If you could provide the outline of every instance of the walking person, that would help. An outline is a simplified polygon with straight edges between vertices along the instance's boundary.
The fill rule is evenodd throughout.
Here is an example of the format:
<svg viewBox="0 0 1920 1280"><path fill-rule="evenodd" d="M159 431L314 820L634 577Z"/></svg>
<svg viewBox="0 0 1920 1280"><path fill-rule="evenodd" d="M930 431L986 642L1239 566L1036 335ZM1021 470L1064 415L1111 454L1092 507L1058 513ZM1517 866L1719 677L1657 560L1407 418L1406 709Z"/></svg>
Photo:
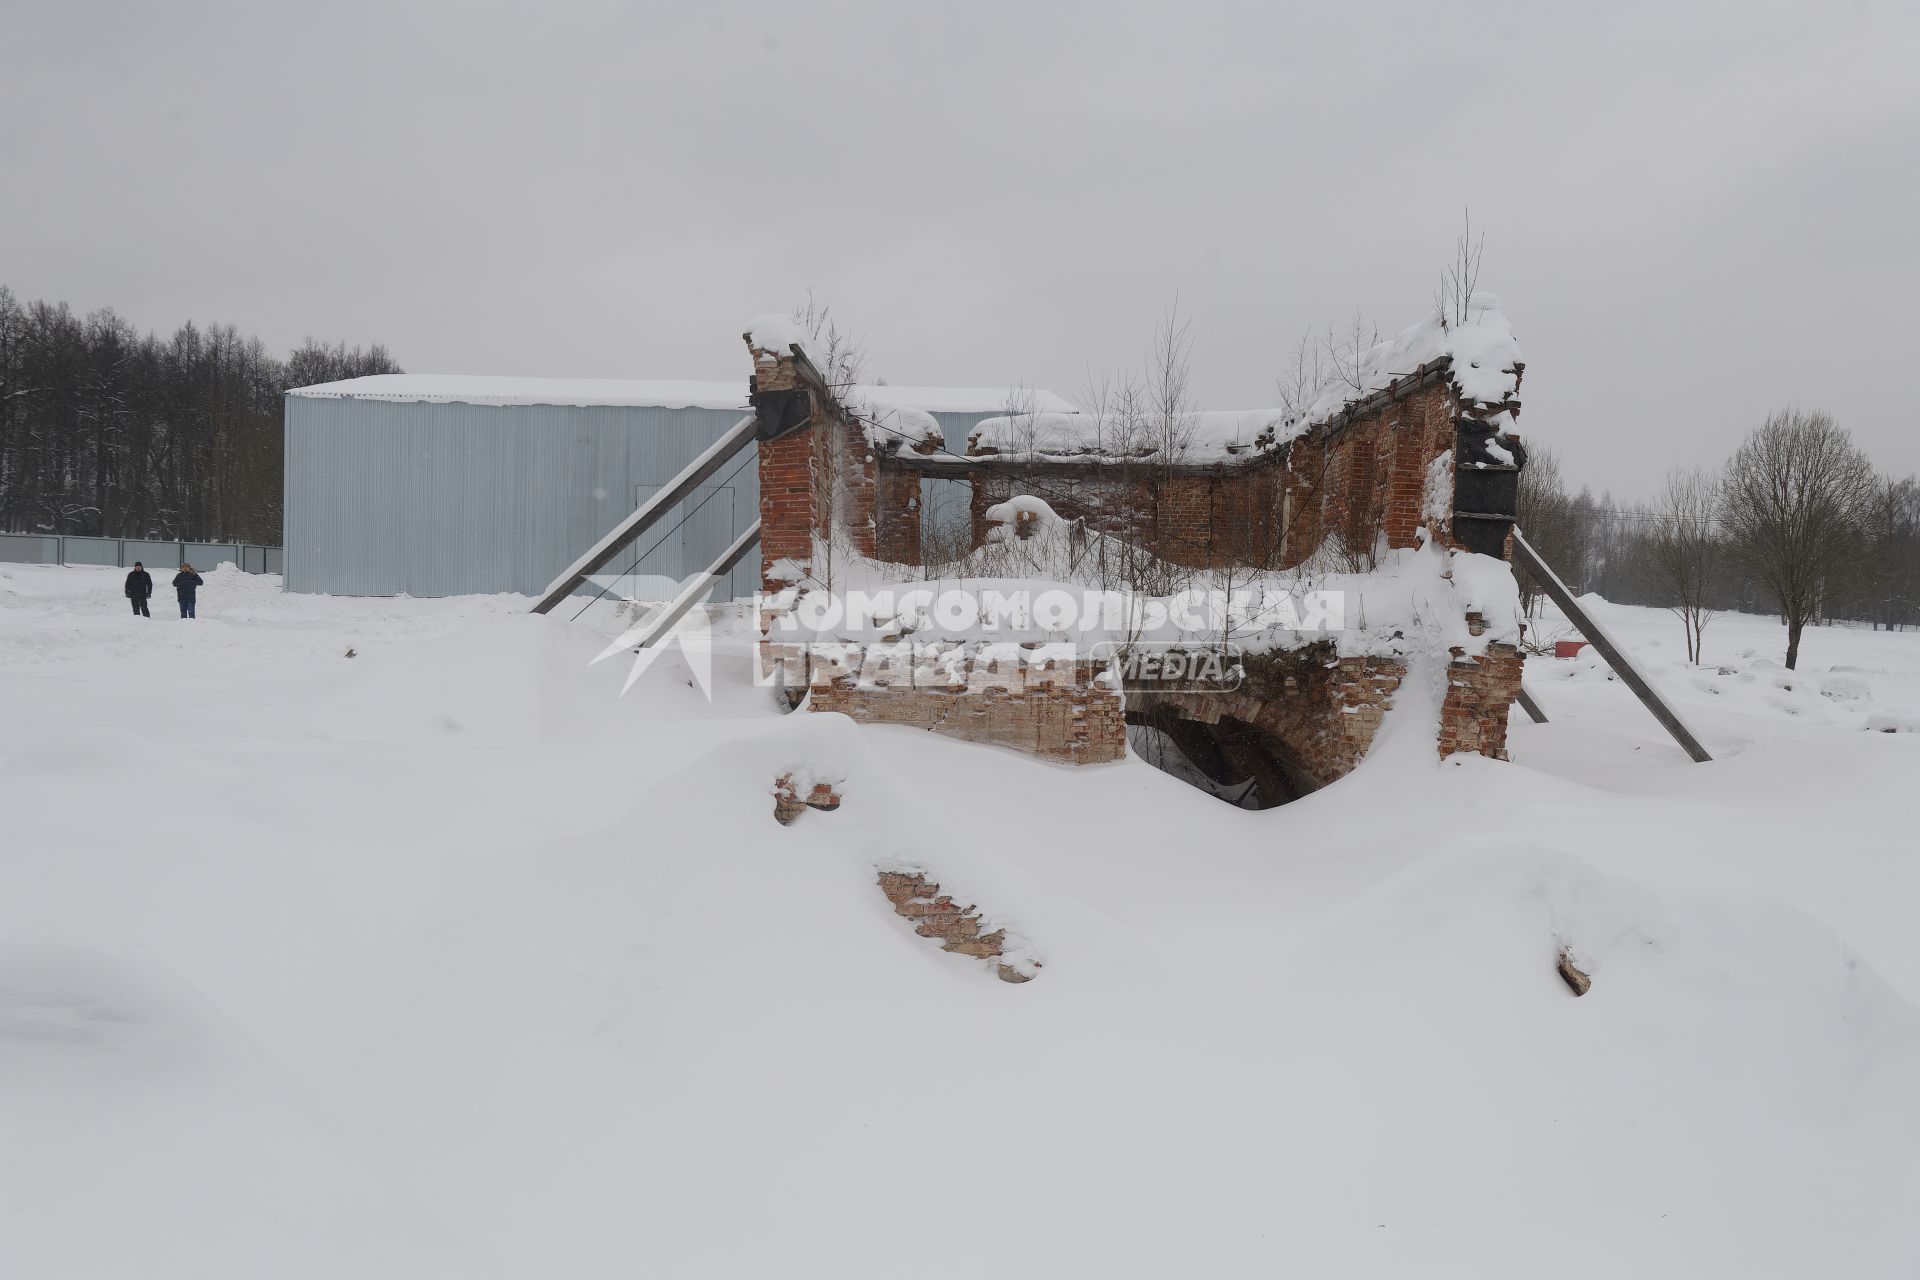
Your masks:
<svg viewBox="0 0 1920 1280"><path fill-rule="evenodd" d="M180 571L171 582L176 591L182 619L195 618L196 596L197 589L203 584L203 580L190 564L182 562Z"/></svg>
<svg viewBox="0 0 1920 1280"><path fill-rule="evenodd" d="M132 571L127 575L124 592L131 604L133 615L151 618L148 606L148 600L153 591L153 581L140 562L136 561Z"/></svg>

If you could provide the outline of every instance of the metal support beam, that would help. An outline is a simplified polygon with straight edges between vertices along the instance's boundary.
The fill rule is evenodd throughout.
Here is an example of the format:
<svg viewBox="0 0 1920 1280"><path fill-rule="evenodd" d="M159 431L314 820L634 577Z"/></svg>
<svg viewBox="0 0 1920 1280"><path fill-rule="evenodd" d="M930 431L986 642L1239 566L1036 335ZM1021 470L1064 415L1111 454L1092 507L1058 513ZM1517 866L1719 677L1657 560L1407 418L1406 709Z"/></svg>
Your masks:
<svg viewBox="0 0 1920 1280"><path fill-rule="evenodd" d="M673 601L635 630L631 631L611 648L631 647L636 650L649 647L670 631L676 622L709 594L718 583L749 553L759 545L762 523L757 519L702 576L692 579Z"/></svg>
<svg viewBox="0 0 1920 1280"><path fill-rule="evenodd" d="M1571 592L1526 540L1516 525L1512 538L1514 561L1531 572L1541 587L1608 663L1613 670L1695 762L1707 762L1712 758L1680 716L1663 700L1596 620L1578 604Z"/></svg>
<svg viewBox="0 0 1920 1280"><path fill-rule="evenodd" d="M1517 700L1534 724L1548 723L1548 718L1544 711L1530 694L1523 684L1520 689Z"/></svg>
<svg viewBox="0 0 1920 1280"><path fill-rule="evenodd" d="M531 611L544 615L619 556L625 546L637 538L744 449L755 445L756 418L750 415L738 423L553 581Z"/></svg>

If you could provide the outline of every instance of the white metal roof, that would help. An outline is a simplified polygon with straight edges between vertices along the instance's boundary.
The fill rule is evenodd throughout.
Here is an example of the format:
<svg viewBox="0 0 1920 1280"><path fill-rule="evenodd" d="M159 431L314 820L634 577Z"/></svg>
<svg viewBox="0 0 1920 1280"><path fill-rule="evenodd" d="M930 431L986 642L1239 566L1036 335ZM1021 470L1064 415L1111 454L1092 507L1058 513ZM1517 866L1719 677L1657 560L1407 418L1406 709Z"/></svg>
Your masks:
<svg viewBox="0 0 1920 1280"><path fill-rule="evenodd" d="M746 410L746 380L732 382L669 380L581 379L423 374L375 375L295 389L290 394L311 398L343 398L400 402L466 403L504 405L595 405Z"/></svg>
<svg viewBox="0 0 1920 1280"><path fill-rule="evenodd" d="M631 406L746 410L746 379L731 382L670 380L581 379L421 374L393 374L370 376L294 389L289 394L311 398L342 398L399 402L466 403L500 405ZM1010 405L1047 412L1075 412L1074 405L1048 391L986 388L875 386L860 389L874 403L927 412L1005 413Z"/></svg>

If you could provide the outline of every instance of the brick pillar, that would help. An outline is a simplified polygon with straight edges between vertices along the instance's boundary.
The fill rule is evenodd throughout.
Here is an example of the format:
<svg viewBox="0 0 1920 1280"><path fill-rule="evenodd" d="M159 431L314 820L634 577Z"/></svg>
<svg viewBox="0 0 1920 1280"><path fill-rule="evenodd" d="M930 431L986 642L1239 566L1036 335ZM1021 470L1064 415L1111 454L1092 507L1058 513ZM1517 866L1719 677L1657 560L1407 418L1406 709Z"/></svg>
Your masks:
<svg viewBox="0 0 1920 1280"><path fill-rule="evenodd" d="M894 459L878 465L875 491L876 558L902 564L919 565L922 559L921 471Z"/></svg>
<svg viewBox="0 0 1920 1280"><path fill-rule="evenodd" d="M1508 759L1505 747L1509 711L1519 695L1525 653L1512 645L1493 643L1476 658L1455 650L1448 671L1448 689L1441 711L1438 746L1441 756L1470 751L1501 760ZM1485 623L1478 613L1469 613L1466 618L1470 632L1482 635Z"/></svg>
<svg viewBox="0 0 1920 1280"><path fill-rule="evenodd" d="M1011 496L1009 480L1001 474L977 470L969 479L970 495L971 546L976 549L985 545L991 525L986 516L987 509L1005 501Z"/></svg>
<svg viewBox="0 0 1920 1280"><path fill-rule="evenodd" d="M1318 547L1323 536L1325 491L1322 475L1326 462L1326 445L1308 435L1290 445L1282 479L1281 516L1282 568L1295 568Z"/></svg>
<svg viewBox="0 0 1920 1280"><path fill-rule="evenodd" d="M762 588L773 593L787 584L772 575L775 562L787 559L804 568L811 565L817 504L815 461L818 407L815 403L806 425L778 440L758 442L761 536ZM801 388L803 384L793 355L754 347L748 334L748 346L754 360L753 388L756 394L786 392Z"/></svg>
<svg viewBox="0 0 1920 1280"><path fill-rule="evenodd" d="M878 551L879 494L878 460L862 424L836 415L822 433L826 449L833 451L826 472L826 482L831 485L831 501L822 508L822 514L850 536L857 553L872 558L884 558ZM819 527L823 537L829 532L823 522Z"/></svg>
<svg viewBox="0 0 1920 1280"><path fill-rule="evenodd" d="M774 563L784 559L809 567L813 548L814 430L810 427L778 440L758 445L760 498L762 579L763 588L772 593L787 584L772 577Z"/></svg>

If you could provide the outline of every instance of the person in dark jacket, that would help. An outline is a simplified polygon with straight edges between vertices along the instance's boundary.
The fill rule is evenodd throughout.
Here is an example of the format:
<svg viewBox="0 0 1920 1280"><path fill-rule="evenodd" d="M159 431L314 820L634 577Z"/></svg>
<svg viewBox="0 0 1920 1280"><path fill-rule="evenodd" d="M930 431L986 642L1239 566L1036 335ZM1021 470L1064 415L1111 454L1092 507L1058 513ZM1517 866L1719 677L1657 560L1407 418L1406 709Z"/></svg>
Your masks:
<svg viewBox="0 0 1920 1280"><path fill-rule="evenodd" d="M133 569L127 576L124 592L131 604L133 613L137 616L151 617L147 602L153 591L153 581L140 562L136 561Z"/></svg>
<svg viewBox="0 0 1920 1280"><path fill-rule="evenodd" d="M177 594L182 619L195 618L196 596L197 589L203 584L203 580L190 564L183 562L179 572L171 582Z"/></svg>

